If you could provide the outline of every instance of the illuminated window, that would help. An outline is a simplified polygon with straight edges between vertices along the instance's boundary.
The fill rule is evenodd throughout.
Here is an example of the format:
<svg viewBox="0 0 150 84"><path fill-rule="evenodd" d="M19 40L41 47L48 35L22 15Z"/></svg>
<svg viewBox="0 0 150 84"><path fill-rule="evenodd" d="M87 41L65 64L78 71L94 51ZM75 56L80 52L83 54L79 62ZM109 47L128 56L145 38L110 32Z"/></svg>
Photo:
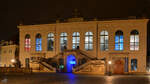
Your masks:
<svg viewBox="0 0 150 84"><path fill-rule="evenodd" d="M54 34L53 33L49 33L48 36L47 41L47 45L48 49L47 47L48 51L53 51L54 45Z"/></svg>
<svg viewBox="0 0 150 84"><path fill-rule="evenodd" d="M100 47L102 51L108 50L108 32L106 31L102 31L100 34Z"/></svg>
<svg viewBox="0 0 150 84"><path fill-rule="evenodd" d="M86 32L85 35L85 50L92 50L93 48L93 33L91 32Z"/></svg>
<svg viewBox="0 0 150 84"><path fill-rule="evenodd" d="M137 71L137 59L131 59L131 71Z"/></svg>
<svg viewBox="0 0 150 84"><path fill-rule="evenodd" d="M137 30L133 30L132 32L131 30L130 37L130 50L139 50L139 32Z"/></svg>
<svg viewBox="0 0 150 84"><path fill-rule="evenodd" d="M115 33L115 50L123 50L124 49L123 46L124 46L123 43L123 32L119 30Z"/></svg>
<svg viewBox="0 0 150 84"><path fill-rule="evenodd" d="M79 32L75 32L73 33L72 42L72 49L76 49L79 48L80 39L80 35Z"/></svg>
<svg viewBox="0 0 150 84"><path fill-rule="evenodd" d="M42 39L41 34L37 34L36 37L36 51L42 51Z"/></svg>
<svg viewBox="0 0 150 84"><path fill-rule="evenodd" d="M29 34L28 33L25 37L25 46L24 44L25 51L30 51L31 47L31 39Z"/></svg>
<svg viewBox="0 0 150 84"><path fill-rule="evenodd" d="M67 33L66 32L62 32L60 35L60 46L62 52L64 49L67 49Z"/></svg>

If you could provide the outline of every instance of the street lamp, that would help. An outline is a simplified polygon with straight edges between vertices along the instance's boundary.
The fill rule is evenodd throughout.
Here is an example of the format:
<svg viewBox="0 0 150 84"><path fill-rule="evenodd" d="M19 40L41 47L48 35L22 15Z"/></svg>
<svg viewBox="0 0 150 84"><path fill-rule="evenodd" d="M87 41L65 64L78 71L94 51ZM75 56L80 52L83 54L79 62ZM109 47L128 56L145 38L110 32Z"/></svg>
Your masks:
<svg viewBox="0 0 150 84"><path fill-rule="evenodd" d="M111 69L110 71L112 62L110 61L108 61L109 69L108 75L110 76L111 74Z"/></svg>

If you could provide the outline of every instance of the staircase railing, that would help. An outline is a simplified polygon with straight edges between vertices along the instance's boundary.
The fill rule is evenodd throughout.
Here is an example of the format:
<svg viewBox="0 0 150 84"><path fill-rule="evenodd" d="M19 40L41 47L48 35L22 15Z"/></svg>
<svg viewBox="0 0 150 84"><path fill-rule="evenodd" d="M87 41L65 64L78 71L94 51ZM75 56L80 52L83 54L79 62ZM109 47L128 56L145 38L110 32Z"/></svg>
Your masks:
<svg viewBox="0 0 150 84"><path fill-rule="evenodd" d="M91 57L93 56L90 57L89 54L82 50L76 50L77 53L82 55L87 58L93 60L91 59L96 59Z"/></svg>
<svg viewBox="0 0 150 84"><path fill-rule="evenodd" d="M76 72L82 69L86 66L90 64L92 61L89 61L81 65L76 67L76 68L73 69L73 72Z"/></svg>
<svg viewBox="0 0 150 84"><path fill-rule="evenodd" d="M45 67L51 71L56 71L56 68L53 67L49 64L45 62L40 62L38 63Z"/></svg>
<svg viewBox="0 0 150 84"><path fill-rule="evenodd" d="M75 50L65 50L60 52L54 56L53 57L52 59L54 59L61 55L62 55L66 52L71 52Z"/></svg>
<svg viewBox="0 0 150 84"><path fill-rule="evenodd" d="M79 71L90 64L95 64L93 65L98 64L100 65L101 64L105 64L104 61L96 60L91 60L87 62L73 69L73 72L75 72Z"/></svg>

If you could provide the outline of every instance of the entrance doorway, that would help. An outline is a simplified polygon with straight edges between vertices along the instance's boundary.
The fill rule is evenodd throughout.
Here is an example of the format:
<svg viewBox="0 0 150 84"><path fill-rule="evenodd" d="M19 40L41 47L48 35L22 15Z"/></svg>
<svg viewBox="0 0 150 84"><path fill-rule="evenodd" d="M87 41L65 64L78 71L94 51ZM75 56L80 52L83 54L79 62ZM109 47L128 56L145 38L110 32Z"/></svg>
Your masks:
<svg viewBox="0 0 150 84"><path fill-rule="evenodd" d="M116 60L114 63L114 74L123 74L124 72L124 61L122 60Z"/></svg>
<svg viewBox="0 0 150 84"><path fill-rule="evenodd" d="M69 55L68 57L67 55L66 66L67 72L71 73L76 64L76 59L74 55Z"/></svg>

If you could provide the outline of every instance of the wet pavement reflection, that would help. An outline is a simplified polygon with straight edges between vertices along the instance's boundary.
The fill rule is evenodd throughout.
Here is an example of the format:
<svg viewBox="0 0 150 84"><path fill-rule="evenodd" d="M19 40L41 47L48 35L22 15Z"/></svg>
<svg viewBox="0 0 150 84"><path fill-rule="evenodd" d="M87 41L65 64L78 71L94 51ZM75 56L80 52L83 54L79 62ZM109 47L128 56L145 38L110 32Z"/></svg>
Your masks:
<svg viewBox="0 0 150 84"><path fill-rule="evenodd" d="M27 74L9 75L11 74L7 75L1 75L0 82L0 84L150 84L150 75L117 75L109 76L93 75L83 75L68 73L58 73L54 74L50 73L36 73L32 74Z"/></svg>

